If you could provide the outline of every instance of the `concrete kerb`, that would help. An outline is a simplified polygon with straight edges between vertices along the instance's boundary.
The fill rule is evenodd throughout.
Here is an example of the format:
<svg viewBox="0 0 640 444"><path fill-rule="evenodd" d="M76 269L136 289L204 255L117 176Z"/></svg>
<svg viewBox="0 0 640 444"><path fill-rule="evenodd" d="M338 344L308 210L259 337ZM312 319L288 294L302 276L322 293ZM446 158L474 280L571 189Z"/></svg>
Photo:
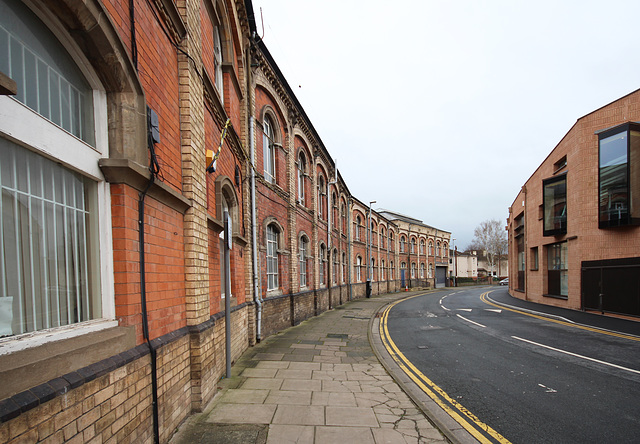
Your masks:
<svg viewBox="0 0 640 444"><path fill-rule="evenodd" d="M416 385L396 363L387 351L382 342L379 332L380 315L390 305L398 301L417 296L434 293L443 289L435 289L422 292L416 292L379 307L377 312L372 316L369 322L368 336L371 347L377 358L389 374L405 393L411 398L414 403L441 433L454 444L474 444L479 442Z"/></svg>

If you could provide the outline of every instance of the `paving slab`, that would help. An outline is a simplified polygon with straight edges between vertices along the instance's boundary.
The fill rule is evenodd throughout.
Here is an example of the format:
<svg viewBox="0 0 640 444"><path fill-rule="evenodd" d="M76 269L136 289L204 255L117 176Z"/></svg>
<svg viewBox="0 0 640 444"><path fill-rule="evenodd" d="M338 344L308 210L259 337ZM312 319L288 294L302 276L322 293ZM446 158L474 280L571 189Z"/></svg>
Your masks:
<svg viewBox="0 0 640 444"><path fill-rule="evenodd" d="M331 443L368 444L441 443L448 442L443 434L403 391L381 363L370 342L370 330L376 321L376 315L382 307L412 293L397 293L349 302L270 337L246 351L236 362L232 369L232 377L223 379L216 384L217 393L204 411L189 418L170 442L176 444L215 442L237 442L261 444L301 443L320 444Z"/></svg>

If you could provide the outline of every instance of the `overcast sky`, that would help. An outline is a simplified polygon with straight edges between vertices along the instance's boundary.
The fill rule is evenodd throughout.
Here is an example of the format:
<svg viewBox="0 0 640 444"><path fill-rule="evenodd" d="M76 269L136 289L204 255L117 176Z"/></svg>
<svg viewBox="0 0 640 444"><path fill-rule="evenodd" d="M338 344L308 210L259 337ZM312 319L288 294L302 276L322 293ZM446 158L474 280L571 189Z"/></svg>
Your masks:
<svg viewBox="0 0 640 444"><path fill-rule="evenodd" d="M472 241L474 228L485 219L496 219L505 223L509 208L524 183L579 118L640 87L640 58L637 53L640 1L577 1L385 0L253 0L257 26L261 30L260 8L264 22L264 41L330 153L352 194L363 202L377 201L373 208L398 211L451 233L462 250Z"/></svg>

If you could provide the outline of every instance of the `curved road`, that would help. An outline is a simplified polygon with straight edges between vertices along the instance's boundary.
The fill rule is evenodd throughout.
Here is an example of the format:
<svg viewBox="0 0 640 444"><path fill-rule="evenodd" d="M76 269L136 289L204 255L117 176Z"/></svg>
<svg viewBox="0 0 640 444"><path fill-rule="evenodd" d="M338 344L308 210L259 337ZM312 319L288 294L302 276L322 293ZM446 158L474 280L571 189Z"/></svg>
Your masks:
<svg viewBox="0 0 640 444"><path fill-rule="evenodd" d="M386 328L387 348L397 347L396 354L404 358L405 371L422 378L424 387L438 396L452 415L458 415L475 428L474 436L483 442L544 443L554 442L569 443L636 443L640 438L640 337L622 333L602 330L557 316L524 311L519 308L496 303L496 299L509 299L505 288L477 287L469 289L453 289L410 298L395 304L386 310L381 323ZM574 312L581 322L593 318L596 322L603 317ZM632 322L612 320L621 324Z"/></svg>

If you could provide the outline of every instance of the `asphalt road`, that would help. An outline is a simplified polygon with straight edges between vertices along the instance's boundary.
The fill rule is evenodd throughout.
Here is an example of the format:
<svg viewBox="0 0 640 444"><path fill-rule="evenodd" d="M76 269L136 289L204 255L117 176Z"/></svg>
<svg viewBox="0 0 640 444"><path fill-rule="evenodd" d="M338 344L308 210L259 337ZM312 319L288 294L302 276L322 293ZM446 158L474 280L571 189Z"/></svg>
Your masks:
<svg viewBox="0 0 640 444"><path fill-rule="evenodd" d="M477 424L485 424L497 432L498 438L489 437L486 441L524 443L636 443L640 441L640 336L629 336L640 333L640 323L557 309L548 309L550 316L521 311L513 305L526 305L528 309L546 310L545 306L522 303L508 296L506 288L477 288L455 289L407 299L390 309L387 322L390 337L398 348L412 364L450 397L477 417ZM594 324L624 333L605 332L585 325ZM513 304L511 308L494 306L498 302Z"/></svg>

